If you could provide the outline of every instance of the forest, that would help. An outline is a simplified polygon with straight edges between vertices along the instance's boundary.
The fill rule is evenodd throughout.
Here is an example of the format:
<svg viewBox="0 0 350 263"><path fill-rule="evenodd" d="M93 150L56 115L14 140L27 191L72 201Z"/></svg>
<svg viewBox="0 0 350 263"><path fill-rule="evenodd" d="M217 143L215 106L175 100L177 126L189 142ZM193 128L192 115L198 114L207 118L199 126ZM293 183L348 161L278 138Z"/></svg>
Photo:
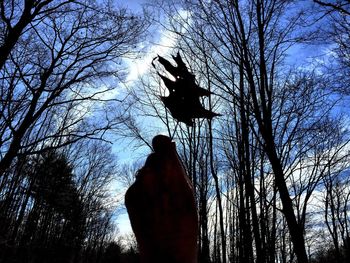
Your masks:
<svg viewBox="0 0 350 263"><path fill-rule="evenodd" d="M163 134L173 138L184 167L193 185L198 215L198 263L329 263L350 263L350 85L350 0L144 0L142 8L132 8L128 1L58 0L0 0L0 262L61 262L78 263L139 262L137 244L133 237L121 236L118 231L118 218L123 212L123 193L134 182L135 175L152 149L151 142L154 135ZM152 60L159 55L171 61L178 52L199 86L213 94L200 100L203 107L221 115L210 119L196 119L192 126L177 121L159 98L168 92L159 73L167 74L159 65L152 67Z"/></svg>

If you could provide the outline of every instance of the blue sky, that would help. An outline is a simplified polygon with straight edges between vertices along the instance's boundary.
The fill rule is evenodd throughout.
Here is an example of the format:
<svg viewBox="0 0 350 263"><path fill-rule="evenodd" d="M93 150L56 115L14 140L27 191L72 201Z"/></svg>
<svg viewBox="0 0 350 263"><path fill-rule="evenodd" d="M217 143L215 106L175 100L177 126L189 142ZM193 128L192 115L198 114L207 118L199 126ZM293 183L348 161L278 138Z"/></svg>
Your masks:
<svg viewBox="0 0 350 263"><path fill-rule="evenodd" d="M131 10L138 11L142 9L142 4L146 2L148 0L127 0L125 1L119 1L121 4L122 5L131 9Z"/></svg>

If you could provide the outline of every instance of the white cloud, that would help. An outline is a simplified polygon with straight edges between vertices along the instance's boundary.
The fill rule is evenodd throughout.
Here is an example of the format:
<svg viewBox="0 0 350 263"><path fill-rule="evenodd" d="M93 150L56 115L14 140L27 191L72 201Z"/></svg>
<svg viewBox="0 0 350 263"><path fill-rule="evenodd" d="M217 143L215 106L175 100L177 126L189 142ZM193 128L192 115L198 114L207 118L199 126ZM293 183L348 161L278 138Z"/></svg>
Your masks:
<svg viewBox="0 0 350 263"><path fill-rule="evenodd" d="M137 60L131 60L127 61L130 70L126 80L130 82L134 81L147 72L150 67L152 67L151 62L158 54L163 56L169 54L174 47L178 39L178 35L176 33L163 29L158 32L159 36L159 40L155 43L151 44L148 48L147 55ZM185 10L179 10L176 16L174 16L175 20L187 21L187 25L186 22L184 27L182 24L182 31L186 30L188 23L190 23L190 12Z"/></svg>
<svg viewBox="0 0 350 263"><path fill-rule="evenodd" d="M149 68L152 67L151 62L157 55L161 55L168 54L176 42L176 38L175 34L168 33L162 32L158 43L153 44L148 50L147 55L140 59L136 60L131 60L127 61L130 70L128 75L126 79L127 82L131 82L137 80L141 76L146 73Z"/></svg>

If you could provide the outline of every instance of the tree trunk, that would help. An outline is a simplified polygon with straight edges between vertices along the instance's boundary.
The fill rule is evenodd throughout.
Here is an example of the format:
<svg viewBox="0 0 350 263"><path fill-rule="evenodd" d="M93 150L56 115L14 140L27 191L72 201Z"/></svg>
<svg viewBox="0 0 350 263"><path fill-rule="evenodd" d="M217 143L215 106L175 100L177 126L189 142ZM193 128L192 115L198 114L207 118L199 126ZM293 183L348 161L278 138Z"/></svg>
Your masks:
<svg viewBox="0 0 350 263"><path fill-rule="evenodd" d="M265 149L270 161L275 177L276 185L279 191L279 192L283 207L282 211L285 216L293 244L294 252L296 255L299 263L308 263L308 258L306 253L305 244L303 230L297 222L294 212L293 205L291 198L290 198L283 171L280 161L275 150L274 143L273 141L265 139Z"/></svg>

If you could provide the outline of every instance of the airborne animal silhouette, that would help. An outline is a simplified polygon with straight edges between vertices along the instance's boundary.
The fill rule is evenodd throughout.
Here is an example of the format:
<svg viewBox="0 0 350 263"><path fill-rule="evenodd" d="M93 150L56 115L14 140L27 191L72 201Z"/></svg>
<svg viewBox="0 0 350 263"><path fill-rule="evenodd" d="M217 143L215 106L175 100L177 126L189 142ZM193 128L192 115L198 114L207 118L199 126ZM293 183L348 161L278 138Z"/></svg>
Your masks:
<svg viewBox="0 0 350 263"><path fill-rule="evenodd" d="M186 124L192 127L194 118L204 118L211 119L216 116L220 115L204 108L200 102L200 96L209 96L213 93L198 86L195 82L195 76L189 72L179 53L177 55L172 57L178 66L174 66L167 60L160 56L156 57L152 62L152 64L155 68L154 61L158 58L159 63L175 78L175 82L171 80L158 72L158 74L162 79L169 92L169 96L167 97L161 96L160 98L173 117L177 120Z"/></svg>

